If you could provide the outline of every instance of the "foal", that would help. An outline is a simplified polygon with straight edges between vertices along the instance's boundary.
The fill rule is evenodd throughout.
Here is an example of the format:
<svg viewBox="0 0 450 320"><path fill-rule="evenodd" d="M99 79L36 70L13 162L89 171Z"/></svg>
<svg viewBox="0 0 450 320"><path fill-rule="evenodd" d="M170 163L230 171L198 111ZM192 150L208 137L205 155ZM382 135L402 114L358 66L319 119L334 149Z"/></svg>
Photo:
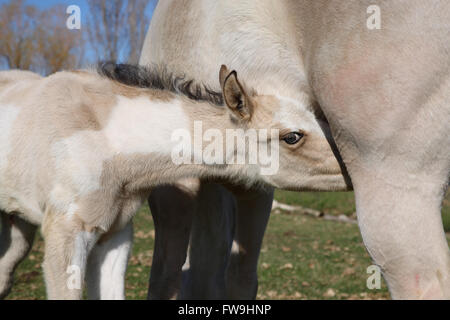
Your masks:
<svg viewBox="0 0 450 320"><path fill-rule="evenodd" d="M78 71L57 73L46 78L36 78L10 82L0 87L0 211L34 224L41 224L45 242L44 272L49 299L80 299L88 261L97 260L99 267L107 255L128 253L131 244L113 240L132 232L131 219L155 186L174 182L182 178L225 178L250 185L261 184L299 191L312 182L341 189L346 187L339 165L315 119L301 110L296 102L273 96L260 95L239 82L236 72L222 66L219 76L223 94L170 75L158 68L152 69L108 63L99 66L99 72ZM127 258L122 260L120 277L103 280L113 282L111 290L116 292L115 298L123 298L123 284ZM257 157L268 147L276 165ZM97 276L105 277L101 268L94 270L87 269L87 277ZM250 141L235 145L234 139L253 137L257 147ZM98 252L97 246L113 241L107 252ZM125 246L125 251L116 247Z"/></svg>

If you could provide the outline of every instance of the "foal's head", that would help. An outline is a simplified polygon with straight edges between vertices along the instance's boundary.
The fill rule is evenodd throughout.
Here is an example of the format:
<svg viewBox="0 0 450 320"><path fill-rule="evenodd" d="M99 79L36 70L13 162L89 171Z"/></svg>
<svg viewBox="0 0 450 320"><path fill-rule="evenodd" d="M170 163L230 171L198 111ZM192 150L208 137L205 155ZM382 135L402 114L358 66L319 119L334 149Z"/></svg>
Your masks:
<svg viewBox="0 0 450 320"><path fill-rule="evenodd" d="M258 155L259 159L257 164L260 174L258 179L277 187L285 189L296 190L343 190L347 189L340 166L317 120L311 111L307 110L305 105L295 100L289 99L274 95L262 95L246 88L245 84L239 81L235 71L229 71L226 66L222 66L219 77L225 104L228 108L232 123L246 132L252 130L257 132ZM277 161L278 153L278 165L269 164L268 160ZM269 155L264 157L265 153L260 152L268 149ZM247 147L247 153L251 153L251 149ZM250 157L254 154L246 154ZM267 170L270 165L271 169Z"/></svg>

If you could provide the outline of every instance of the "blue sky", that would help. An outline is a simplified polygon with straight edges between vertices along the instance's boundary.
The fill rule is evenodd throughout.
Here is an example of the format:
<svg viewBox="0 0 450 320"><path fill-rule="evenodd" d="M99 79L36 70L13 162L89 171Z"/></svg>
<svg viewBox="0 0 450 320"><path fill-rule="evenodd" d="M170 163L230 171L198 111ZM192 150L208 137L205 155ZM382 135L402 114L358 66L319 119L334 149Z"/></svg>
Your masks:
<svg viewBox="0 0 450 320"><path fill-rule="evenodd" d="M33 5L39 8L44 9L51 7L55 5L60 4L67 6L72 5L77 5L79 6L81 10L81 14L82 22L84 21L83 12L87 12L89 9L87 4L89 0L26 0L27 5L28 4ZM147 9L146 10L150 17L152 14L154 9L154 5L148 5ZM0 0L0 3L9 2L11 1L9 0ZM150 0L149 3L151 2Z"/></svg>
<svg viewBox="0 0 450 320"><path fill-rule="evenodd" d="M88 11L88 6L87 4L89 0L26 0L25 2L28 4L33 5L39 8L44 9L51 7L55 5L60 4L67 6L72 5L77 5L80 7L82 15L82 22L83 20L83 11ZM150 4L147 8L147 11L150 17L152 14L154 9L154 5ZM15 0L0 0L0 5L4 3L8 3ZM149 3L151 2L150 0Z"/></svg>
<svg viewBox="0 0 450 320"><path fill-rule="evenodd" d="M67 6L72 5L78 5L80 8L82 13L88 10L88 6L87 4L88 0L26 0L27 5L28 4L33 5L39 8L44 9L51 7L55 5L60 4ZM154 8L154 6L150 4L147 8L147 11L150 17L153 12ZM0 0L0 5L4 3L8 3L12 1L10 0ZM83 13L82 15L82 21L83 19Z"/></svg>
<svg viewBox="0 0 450 320"><path fill-rule="evenodd" d="M26 0L25 3L30 5L34 5L42 10L49 8L55 5L62 5L66 7L70 5L77 5L80 7L81 15L81 28L83 28L83 23L86 23L87 14L85 14L89 11L88 0ZM156 5L157 1L153 1L149 0L149 4L146 9L147 15L151 17L153 13L154 8ZM87 59L90 60L95 56L93 51L88 44L86 55ZM0 0L0 6L5 3L9 3L16 0ZM120 53L119 58L120 60Z"/></svg>

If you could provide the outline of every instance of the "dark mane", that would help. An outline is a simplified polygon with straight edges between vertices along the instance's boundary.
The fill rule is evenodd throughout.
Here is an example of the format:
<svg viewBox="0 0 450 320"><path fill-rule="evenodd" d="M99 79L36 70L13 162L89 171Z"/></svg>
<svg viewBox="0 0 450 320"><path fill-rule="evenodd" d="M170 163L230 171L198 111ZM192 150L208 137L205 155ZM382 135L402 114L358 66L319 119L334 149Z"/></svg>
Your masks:
<svg viewBox="0 0 450 320"><path fill-rule="evenodd" d="M193 79L187 79L183 76L175 76L171 73L167 71L166 67L156 66L143 66L127 64L117 64L113 62L100 62L97 67L98 74L123 84L130 86L163 90L167 90L177 94L182 94L193 100L200 101L206 101L218 105L223 105L223 97L221 92L214 91L205 85L196 83Z"/></svg>

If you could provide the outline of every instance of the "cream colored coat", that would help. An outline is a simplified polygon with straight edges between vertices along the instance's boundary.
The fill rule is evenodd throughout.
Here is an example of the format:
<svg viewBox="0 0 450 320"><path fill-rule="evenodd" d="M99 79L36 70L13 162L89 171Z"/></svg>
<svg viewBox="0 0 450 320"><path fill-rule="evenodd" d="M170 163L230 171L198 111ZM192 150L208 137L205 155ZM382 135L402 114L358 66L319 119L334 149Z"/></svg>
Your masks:
<svg viewBox="0 0 450 320"><path fill-rule="evenodd" d="M297 190L316 185L339 190L347 188L340 167L317 123L298 102L273 95L260 94L238 81L236 73L223 66L220 71L221 86L226 106L217 106L200 99L190 99L179 89L169 90L172 82L166 81L167 89L141 88L130 86L92 72L81 71L57 73L44 78L26 72L8 71L0 73L0 184L0 210L9 222L2 226L2 252L11 244L13 250L0 258L0 275L11 275L17 263L27 251L34 230L27 225L41 225L45 241L44 268L48 297L52 299L81 299L84 279L88 279L88 294L90 298L124 298L124 276L130 247L131 219L156 186L172 183L182 178L223 179L247 185L274 186ZM276 172L264 174L264 162L249 163L251 148L239 147L226 141L217 141L223 148L224 158L211 163L204 156L209 144L196 147L195 133L197 122L206 130L214 130L225 137L231 129L244 133L264 130L275 134L257 136L258 151L276 141L276 148L270 150L278 155L280 160ZM173 158L180 143L173 137L176 132L185 132L189 135L187 156L201 161L179 163ZM291 143L285 142L287 134L302 132L301 138ZM236 154L247 160L242 163L219 161L232 158ZM3 278L2 293L9 289L10 280ZM304 164L302 171L296 170L294 164L300 162ZM135 72L133 67L121 67L127 72ZM285 118L294 109L296 116ZM18 235L8 240L8 233Z"/></svg>
<svg viewBox="0 0 450 320"><path fill-rule="evenodd" d="M197 75L199 79L214 87L219 85L212 72L218 63L226 63L233 68L245 70L245 81L258 90L268 90L279 95L291 98L321 110L328 120L341 155L348 169L354 186L359 224L365 244L376 264L380 266L393 298L450 298L450 256L442 225L440 210L443 196L448 184L450 169L450 41L448 31L450 27L450 3L445 0L425 2L418 0L388 2L384 1L274 0L249 1L243 0L218 1L212 0L166 0L159 3L153 18L140 63L167 61L171 70ZM238 278L234 285L247 288L245 298L256 294L256 262L260 241L270 209L271 195L257 195L244 206L252 222L259 220L263 227L245 228L246 236L237 231L241 262L250 258L243 271L232 271ZM375 4L381 8L381 30L367 29L368 7ZM225 262L217 264L222 270L212 269L209 274L220 274L214 288L223 286ZM197 278L208 274L209 265L197 271ZM208 243L221 243L211 238ZM203 246L199 242L190 249ZM254 238L247 239L254 229ZM206 291L212 285L207 280ZM255 225L247 221L246 226Z"/></svg>

